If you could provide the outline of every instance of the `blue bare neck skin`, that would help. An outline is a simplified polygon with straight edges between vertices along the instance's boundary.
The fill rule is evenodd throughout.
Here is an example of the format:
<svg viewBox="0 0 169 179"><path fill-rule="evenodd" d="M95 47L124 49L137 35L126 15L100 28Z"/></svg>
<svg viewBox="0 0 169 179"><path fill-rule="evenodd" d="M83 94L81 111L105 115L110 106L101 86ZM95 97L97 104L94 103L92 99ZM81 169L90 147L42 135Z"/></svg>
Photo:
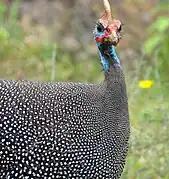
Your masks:
<svg viewBox="0 0 169 179"><path fill-rule="evenodd" d="M116 67L120 67L120 62L118 57L115 51L115 49L114 45L108 45L100 43L97 43L96 41L96 43L98 47L101 60L101 62L103 66L105 72L108 72L111 67L112 66Z"/></svg>

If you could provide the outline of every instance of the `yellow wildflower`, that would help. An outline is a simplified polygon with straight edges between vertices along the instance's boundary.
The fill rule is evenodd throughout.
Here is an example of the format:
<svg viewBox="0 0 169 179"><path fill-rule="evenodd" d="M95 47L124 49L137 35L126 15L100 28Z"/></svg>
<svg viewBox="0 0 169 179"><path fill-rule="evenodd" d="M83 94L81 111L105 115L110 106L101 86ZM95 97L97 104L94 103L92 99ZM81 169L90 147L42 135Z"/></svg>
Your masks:
<svg viewBox="0 0 169 179"><path fill-rule="evenodd" d="M139 87L142 88L151 88L154 83L153 80L142 80L140 81L139 82Z"/></svg>

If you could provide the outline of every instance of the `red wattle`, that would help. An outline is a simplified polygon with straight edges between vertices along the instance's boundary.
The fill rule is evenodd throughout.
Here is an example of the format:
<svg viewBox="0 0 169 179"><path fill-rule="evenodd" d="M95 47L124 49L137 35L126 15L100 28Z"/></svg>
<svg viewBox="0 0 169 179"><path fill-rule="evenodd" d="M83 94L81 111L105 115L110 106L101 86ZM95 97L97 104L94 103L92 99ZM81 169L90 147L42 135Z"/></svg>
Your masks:
<svg viewBox="0 0 169 179"><path fill-rule="evenodd" d="M95 37L95 41L98 42L103 42L104 38L105 37Z"/></svg>

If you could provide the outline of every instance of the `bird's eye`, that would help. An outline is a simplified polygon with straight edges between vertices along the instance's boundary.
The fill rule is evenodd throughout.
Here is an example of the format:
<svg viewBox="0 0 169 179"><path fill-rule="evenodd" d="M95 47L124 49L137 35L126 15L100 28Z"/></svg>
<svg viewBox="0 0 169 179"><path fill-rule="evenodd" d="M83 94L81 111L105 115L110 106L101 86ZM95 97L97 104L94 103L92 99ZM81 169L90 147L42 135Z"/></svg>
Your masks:
<svg viewBox="0 0 169 179"><path fill-rule="evenodd" d="M105 30L104 26L100 23L97 23L97 31L99 32L103 32Z"/></svg>
<svg viewBox="0 0 169 179"><path fill-rule="evenodd" d="M101 27L99 26L98 25L97 30L98 32L102 32L103 31Z"/></svg>
<svg viewBox="0 0 169 179"><path fill-rule="evenodd" d="M119 33L122 29L122 26L120 25L118 28Z"/></svg>

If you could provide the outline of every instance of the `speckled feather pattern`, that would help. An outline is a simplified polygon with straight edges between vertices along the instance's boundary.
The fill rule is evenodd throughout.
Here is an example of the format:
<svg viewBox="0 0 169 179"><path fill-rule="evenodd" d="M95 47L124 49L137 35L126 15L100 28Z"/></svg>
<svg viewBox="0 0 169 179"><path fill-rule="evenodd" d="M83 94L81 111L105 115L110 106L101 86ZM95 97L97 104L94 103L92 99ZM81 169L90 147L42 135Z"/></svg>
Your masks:
<svg viewBox="0 0 169 179"><path fill-rule="evenodd" d="M22 81L16 81L0 80L0 178L5 179L50 179L54 178L65 179L116 179L120 178L125 162L126 154L128 149L129 127L127 99L124 86L117 77L110 82L105 81L99 85L91 85L76 83L45 83Z"/></svg>

